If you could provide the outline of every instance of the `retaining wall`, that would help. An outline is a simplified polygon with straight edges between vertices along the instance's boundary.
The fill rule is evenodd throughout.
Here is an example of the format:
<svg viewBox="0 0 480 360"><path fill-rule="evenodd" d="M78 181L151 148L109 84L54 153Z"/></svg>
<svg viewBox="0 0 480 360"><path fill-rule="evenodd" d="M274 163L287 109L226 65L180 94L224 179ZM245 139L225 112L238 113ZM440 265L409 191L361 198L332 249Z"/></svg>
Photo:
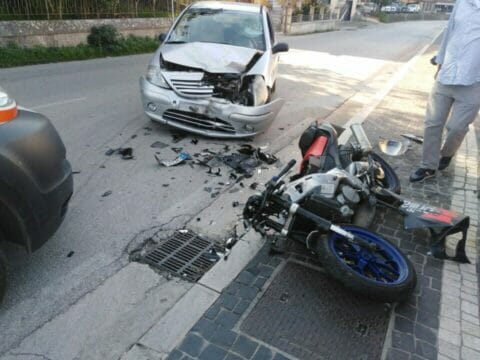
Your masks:
<svg viewBox="0 0 480 360"><path fill-rule="evenodd" d="M299 34L303 34L319 32L328 31L339 30L340 26L340 20L322 20L318 21L296 22L292 22L290 26L287 30L287 33L292 35Z"/></svg>

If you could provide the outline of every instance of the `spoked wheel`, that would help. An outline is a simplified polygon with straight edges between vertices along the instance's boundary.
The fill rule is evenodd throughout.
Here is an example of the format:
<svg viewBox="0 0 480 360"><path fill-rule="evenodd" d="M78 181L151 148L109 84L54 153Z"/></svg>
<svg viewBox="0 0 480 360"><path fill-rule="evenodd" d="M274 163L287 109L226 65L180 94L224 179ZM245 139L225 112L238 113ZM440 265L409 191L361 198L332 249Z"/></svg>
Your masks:
<svg viewBox="0 0 480 360"><path fill-rule="evenodd" d="M1 304L6 290L7 266L6 258L3 252L0 248L0 304Z"/></svg>
<svg viewBox="0 0 480 360"><path fill-rule="evenodd" d="M320 239L318 243L318 256L325 266L325 268L334 278L342 283L347 288L373 300L384 302L400 302L406 300L416 287L416 273L411 263L397 247L381 237L365 229L353 226L346 226L342 228L365 240L376 245L376 249L367 249L355 244L351 244L347 239L335 233L330 233L326 239Z"/></svg>

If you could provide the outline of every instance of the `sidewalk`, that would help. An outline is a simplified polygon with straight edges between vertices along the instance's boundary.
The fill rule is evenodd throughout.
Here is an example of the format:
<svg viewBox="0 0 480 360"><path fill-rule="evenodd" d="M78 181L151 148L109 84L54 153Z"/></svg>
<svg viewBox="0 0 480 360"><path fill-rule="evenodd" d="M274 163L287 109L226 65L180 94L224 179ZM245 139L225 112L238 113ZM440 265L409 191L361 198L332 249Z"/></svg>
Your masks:
<svg viewBox="0 0 480 360"><path fill-rule="evenodd" d="M427 256L429 241L428 232L419 230L411 232L403 231L401 218L390 212L379 212L374 230L398 244L414 263L418 277L418 287L408 302L396 306L374 303L358 298L344 290L325 275L314 257L295 244L286 255L268 256L268 246L264 246L193 327L176 349L169 354L168 359L314 359L480 359L480 329L478 300L477 245L480 235L477 231L479 206L478 193L478 131L471 130L449 170L439 173L435 180L420 184L410 184L407 177L420 158L421 146L415 144L403 157L387 159L397 171L402 183L402 193L409 198L470 215L471 223L468 235L467 254L473 264L461 265L448 261L441 261ZM428 62L433 53L432 48L415 63L410 71L370 115L363 125L374 145L380 137L400 139L400 133L422 134L425 103L432 83L434 69Z"/></svg>

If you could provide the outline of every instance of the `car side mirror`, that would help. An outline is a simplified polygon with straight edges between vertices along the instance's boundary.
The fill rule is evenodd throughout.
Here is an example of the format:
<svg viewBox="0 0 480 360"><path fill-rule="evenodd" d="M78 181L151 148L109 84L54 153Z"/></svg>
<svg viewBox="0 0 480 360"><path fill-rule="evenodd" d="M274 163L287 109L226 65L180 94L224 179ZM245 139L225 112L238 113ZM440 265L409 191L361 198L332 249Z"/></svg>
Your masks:
<svg viewBox="0 0 480 360"><path fill-rule="evenodd" d="M272 48L272 53L275 54L281 52L288 52L289 50L289 45L286 43L276 43Z"/></svg>
<svg viewBox="0 0 480 360"><path fill-rule="evenodd" d="M160 40L158 41L164 42L167 36L167 34L165 33L161 33L158 38Z"/></svg>

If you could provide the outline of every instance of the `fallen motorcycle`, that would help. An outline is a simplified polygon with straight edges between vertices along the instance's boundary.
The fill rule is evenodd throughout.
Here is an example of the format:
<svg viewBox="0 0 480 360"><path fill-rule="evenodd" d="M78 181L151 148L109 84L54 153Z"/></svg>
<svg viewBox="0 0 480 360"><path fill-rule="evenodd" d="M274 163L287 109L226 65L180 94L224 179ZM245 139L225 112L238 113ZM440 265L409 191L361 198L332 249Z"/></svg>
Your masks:
<svg viewBox="0 0 480 360"><path fill-rule="evenodd" d="M339 146L336 128L329 124L314 125L306 130L300 139L299 145L303 156L299 174L294 175L288 185L282 180L295 164L294 159L276 176L267 183L264 191L249 198L244 209L244 218L254 229L270 239L275 250L283 250L289 240L296 240L305 244L308 249L315 253L323 264L326 271L346 287L371 299L386 302L399 302L408 298L416 286L416 275L412 264L399 248L379 235L367 230L374 220L376 207L383 206L397 210L404 216L406 228L429 228L435 240L430 253L434 256L468 263L465 253L465 241L469 218L446 210L415 203L404 199L400 195L400 183L395 173L386 161L372 151L372 147L361 126L355 125L351 127L356 143ZM460 231L464 237L458 243L455 257L449 257L445 250L445 237Z"/></svg>

